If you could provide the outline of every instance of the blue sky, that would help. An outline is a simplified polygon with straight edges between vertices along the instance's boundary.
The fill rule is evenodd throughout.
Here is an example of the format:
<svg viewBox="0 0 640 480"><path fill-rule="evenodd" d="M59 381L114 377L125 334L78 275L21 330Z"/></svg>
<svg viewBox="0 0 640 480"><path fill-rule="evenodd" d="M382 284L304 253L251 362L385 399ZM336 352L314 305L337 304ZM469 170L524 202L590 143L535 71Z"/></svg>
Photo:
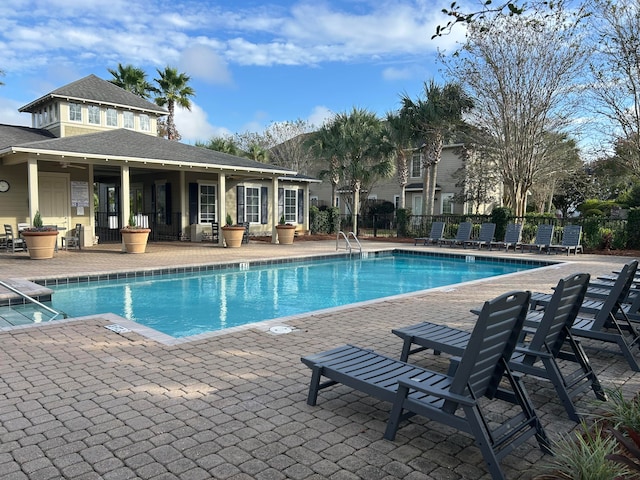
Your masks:
<svg viewBox="0 0 640 480"><path fill-rule="evenodd" d="M191 76L191 84L196 91L192 111L178 111L176 122L185 143L208 139L217 135L260 131L271 122L303 120L319 125L334 113L349 111L352 107L367 108L381 115L398 108L402 92L416 98L422 90L423 82L433 78L442 82L436 58L438 49L451 50L464 33L462 26L447 37L431 40L436 25L446 23L447 17L440 12L451 0L305 0L299 1L265 0L184 1L161 0L134 2L127 0L3 0L0 5L0 69L5 72L0 89L0 123L30 125L30 115L17 113L18 108L54 89L92 73L104 79L112 78L106 68L116 68L118 63L131 64L146 71L150 80L157 76L156 69L170 65Z"/></svg>

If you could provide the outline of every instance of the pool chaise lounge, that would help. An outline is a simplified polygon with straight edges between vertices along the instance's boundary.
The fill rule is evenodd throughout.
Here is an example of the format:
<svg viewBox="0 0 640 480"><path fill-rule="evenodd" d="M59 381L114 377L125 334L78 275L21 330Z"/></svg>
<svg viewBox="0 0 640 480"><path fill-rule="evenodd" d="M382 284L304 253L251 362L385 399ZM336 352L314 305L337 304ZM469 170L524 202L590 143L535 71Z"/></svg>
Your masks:
<svg viewBox="0 0 640 480"><path fill-rule="evenodd" d="M461 222L458 227L455 238L443 238L437 243L441 246L445 245L450 247L454 247L459 245L464 246L465 242L469 241L471 236L471 232L473 228L473 224L470 222Z"/></svg>
<svg viewBox="0 0 640 480"><path fill-rule="evenodd" d="M430 233L428 237L419 237L414 239L414 245L417 245L419 241L424 245L438 243L444 236L445 222L433 222L432 224Z"/></svg>
<svg viewBox="0 0 640 480"><path fill-rule="evenodd" d="M400 421L415 415L420 415L473 435L494 480L502 480L506 478L498 462L528 439L535 435L541 449L546 452L550 451L548 439L520 379L512 374L507 362L515 347L526 316L530 294L526 292L510 292L485 303L469 340L468 347L459 361L453 361L450 376L435 372L378 354L372 351L349 345L300 358L312 371L307 403L315 406L320 390L340 383L393 405L384 435L385 439L394 440ZM494 401L506 401L520 408L506 408L504 417L513 416L497 424L484 415L482 404L479 400L483 396ZM504 386L500 383L505 376L508 380Z"/></svg>
<svg viewBox="0 0 640 480"><path fill-rule="evenodd" d="M526 339L520 341L509 363L512 370L549 380L554 387L570 419L580 422L580 416L572 400L577 395L590 388L594 391L596 398L606 401L606 396L584 350L571 334L570 329L579 311L590 277L588 273L571 275L559 281L551 301L545 310L541 320L535 324L535 328L525 328ZM423 322L416 325L392 330L404 341L400 360L407 361L408 356L431 348L437 355L441 352L457 356L462 355L469 344L470 332L429 322ZM567 360L562 363L562 370L556 359Z"/></svg>

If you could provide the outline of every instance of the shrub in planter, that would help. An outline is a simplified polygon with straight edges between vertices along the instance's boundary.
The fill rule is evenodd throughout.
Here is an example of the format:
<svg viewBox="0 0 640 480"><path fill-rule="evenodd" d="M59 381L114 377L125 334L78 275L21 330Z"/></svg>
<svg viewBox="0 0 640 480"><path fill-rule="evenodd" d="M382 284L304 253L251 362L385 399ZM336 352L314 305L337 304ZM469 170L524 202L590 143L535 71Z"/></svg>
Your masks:
<svg viewBox="0 0 640 480"><path fill-rule="evenodd" d="M57 242L58 229L54 227L47 227L43 226L41 215L38 210L33 219L33 226L23 230L21 234L27 246L27 250L31 259L40 260L53 258L54 253Z"/></svg>

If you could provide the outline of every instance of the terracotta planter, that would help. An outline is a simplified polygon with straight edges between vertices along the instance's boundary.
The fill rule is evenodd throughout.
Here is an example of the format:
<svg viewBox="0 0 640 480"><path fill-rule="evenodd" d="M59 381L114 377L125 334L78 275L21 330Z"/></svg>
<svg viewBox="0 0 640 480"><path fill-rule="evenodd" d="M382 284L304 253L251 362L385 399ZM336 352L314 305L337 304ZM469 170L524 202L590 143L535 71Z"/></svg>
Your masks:
<svg viewBox="0 0 640 480"><path fill-rule="evenodd" d="M293 244L295 233L296 226L292 225L277 225L276 227L278 238L278 243L284 245L289 245Z"/></svg>
<svg viewBox="0 0 640 480"><path fill-rule="evenodd" d="M121 229L120 232L122 236L126 252L136 254L145 253L149 234L151 230L147 228L132 228L128 229Z"/></svg>
<svg viewBox="0 0 640 480"><path fill-rule="evenodd" d="M238 248L241 246L243 237L245 230L245 226L224 226L220 229L222 230L224 239L227 247L232 248Z"/></svg>
<svg viewBox="0 0 640 480"><path fill-rule="evenodd" d="M21 234L27 246L28 252L31 258L36 260L53 258L55 248L59 231L53 230L51 231L23 231Z"/></svg>

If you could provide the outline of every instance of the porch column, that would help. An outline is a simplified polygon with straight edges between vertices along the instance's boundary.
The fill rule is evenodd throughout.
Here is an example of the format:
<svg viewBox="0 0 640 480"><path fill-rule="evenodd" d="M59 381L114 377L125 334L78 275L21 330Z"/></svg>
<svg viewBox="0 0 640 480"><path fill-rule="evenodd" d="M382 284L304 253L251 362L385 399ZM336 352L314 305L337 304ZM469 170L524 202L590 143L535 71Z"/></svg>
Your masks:
<svg viewBox="0 0 640 480"><path fill-rule="evenodd" d="M276 226L279 222L278 213L279 215L278 206L278 186L279 184L277 175L272 178L272 214L271 218L272 228L272 243L278 243L277 238L277 231Z"/></svg>
<svg viewBox="0 0 640 480"><path fill-rule="evenodd" d="M29 157L27 165L28 173L28 190L29 224L31 224L36 213L39 209L39 193L38 172L37 159L34 157Z"/></svg>
<svg viewBox="0 0 640 480"><path fill-rule="evenodd" d="M223 172L219 173L218 192L218 213L219 215L217 219L220 227L224 226L226 222L226 176ZM218 245L223 246L224 242L221 230L218 236Z"/></svg>
<svg viewBox="0 0 640 480"><path fill-rule="evenodd" d="M310 227L310 211L309 213L310 205L310 184L307 184L304 189L304 206L305 212L303 229L311 234Z"/></svg>
<svg viewBox="0 0 640 480"><path fill-rule="evenodd" d="M129 217L131 213L130 200L130 173L128 165L122 165L121 168L121 224L123 227L128 225ZM122 251L125 252L126 251L124 241L124 237L122 240Z"/></svg>
<svg viewBox="0 0 640 480"><path fill-rule="evenodd" d="M189 227L188 196L188 188L186 188L186 174L184 170L179 171L179 193L181 218L180 221L180 233L184 234L186 229Z"/></svg>

